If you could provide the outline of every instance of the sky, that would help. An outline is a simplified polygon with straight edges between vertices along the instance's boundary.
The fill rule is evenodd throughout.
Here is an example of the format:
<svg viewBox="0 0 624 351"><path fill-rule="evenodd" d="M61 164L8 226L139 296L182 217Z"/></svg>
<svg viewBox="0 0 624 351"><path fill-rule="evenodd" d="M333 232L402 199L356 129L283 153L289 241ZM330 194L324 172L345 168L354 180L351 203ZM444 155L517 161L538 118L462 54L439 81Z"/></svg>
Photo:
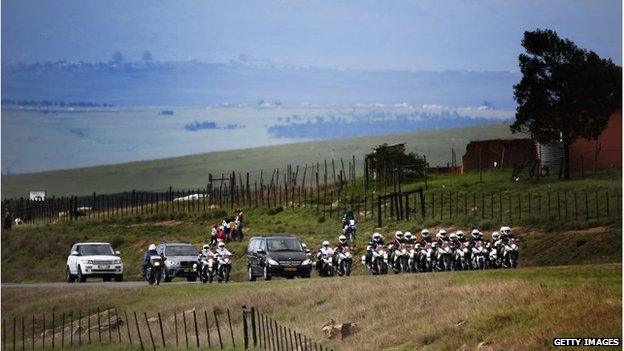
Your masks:
<svg viewBox="0 0 624 351"><path fill-rule="evenodd" d="M110 60L114 51L120 51L128 61L139 60L145 50L150 50L155 60L166 61L197 60L207 62L224 62L240 58L252 61L304 66L370 70L517 70L517 57L522 51L520 43L524 31L540 28L548 28L586 48L621 65L622 37L621 0L582 0L464 1L460 0L412 1L359 0L343 1L185 1L169 2L153 0L130 1L124 0L100 0L94 1L72 0L2 0L2 57L3 62L26 62L63 60L93 62Z"/></svg>

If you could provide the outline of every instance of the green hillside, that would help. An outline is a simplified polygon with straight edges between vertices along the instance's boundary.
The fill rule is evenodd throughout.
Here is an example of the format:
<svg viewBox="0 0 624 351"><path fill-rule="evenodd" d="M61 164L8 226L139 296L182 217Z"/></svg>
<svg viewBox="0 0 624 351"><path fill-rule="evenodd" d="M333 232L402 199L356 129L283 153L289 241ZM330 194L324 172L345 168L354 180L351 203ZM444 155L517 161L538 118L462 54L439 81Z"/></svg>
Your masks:
<svg viewBox="0 0 624 351"><path fill-rule="evenodd" d="M85 168L37 173L2 176L2 198L27 196L30 190L45 190L50 195L84 195L94 193L112 193L130 190L150 190L165 189L171 186L175 188L193 188L206 186L209 173L218 174L234 171L244 173L249 171L252 181L260 176L260 170L265 170L265 180L274 168L283 168L286 164L299 165L309 164L334 159L339 162L340 158L349 159L355 155L358 166L364 154L368 153L373 146L386 142L391 143L406 142L408 150L426 155L431 165L445 165L450 161L452 147L457 152L460 163L466 146L470 140L497 138L522 137L518 135L512 135L507 124L501 123L484 126L380 136L371 136L352 139L305 142L249 149L207 153L180 157Z"/></svg>

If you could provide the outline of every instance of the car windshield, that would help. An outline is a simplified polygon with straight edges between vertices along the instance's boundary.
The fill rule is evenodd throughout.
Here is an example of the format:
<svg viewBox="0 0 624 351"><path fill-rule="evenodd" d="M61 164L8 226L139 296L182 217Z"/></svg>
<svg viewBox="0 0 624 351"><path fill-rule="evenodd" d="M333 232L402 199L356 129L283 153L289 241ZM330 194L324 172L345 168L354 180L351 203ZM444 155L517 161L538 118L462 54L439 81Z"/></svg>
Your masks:
<svg viewBox="0 0 624 351"><path fill-rule="evenodd" d="M198 254L198 252L196 248L190 245L167 245L166 248L165 255L168 256L194 256Z"/></svg>
<svg viewBox="0 0 624 351"><path fill-rule="evenodd" d="M96 255L114 255L114 253L112 247L108 244L97 244L95 245L81 245L80 248L80 254L83 255L89 256Z"/></svg>
<svg viewBox="0 0 624 351"><path fill-rule="evenodd" d="M267 247L268 251L303 251L302 247L299 241L295 238L271 238L267 240Z"/></svg>

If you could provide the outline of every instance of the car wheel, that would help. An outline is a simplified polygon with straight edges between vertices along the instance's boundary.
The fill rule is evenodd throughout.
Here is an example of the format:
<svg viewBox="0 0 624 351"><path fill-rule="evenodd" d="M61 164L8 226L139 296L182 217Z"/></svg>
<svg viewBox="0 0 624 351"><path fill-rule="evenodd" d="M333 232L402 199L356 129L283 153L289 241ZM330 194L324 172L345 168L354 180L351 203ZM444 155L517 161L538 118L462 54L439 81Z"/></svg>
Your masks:
<svg viewBox="0 0 624 351"><path fill-rule="evenodd" d="M66 274L67 282L69 283L73 283L75 280L75 276L72 274L71 273L69 266L68 266L66 270Z"/></svg>
<svg viewBox="0 0 624 351"><path fill-rule="evenodd" d="M168 283L172 281L172 277L170 277L166 272L162 275L164 275L163 280L163 281Z"/></svg>
<svg viewBox="0 0 624 351"><path fill-rule="evenodd" d="M253 274L251 266L249 266L248 269L248 277L249 281L255 281L256 279L256 278Z"/></svg>
<svg viewBox="0 0 624 351"><path fill-rule="evenodd" d="M115 282L122 282L123 280L123 274L119 274L121 275L116 275L114 278Z"/></svg>
<svg viewBox="0 0 624 351"><path fill-rule="evenodd" d="M82 283L86 282L86 278L82 273L81 268L79 265L77 268L77 276L78 282Z"/></svg>
<svg viewBox="0 0 624 351"><path fill-rule="evenodd" d="M263 271L263 277L265 281L269 281L272 278L268 270L268 266L265 265Z"/></svg>

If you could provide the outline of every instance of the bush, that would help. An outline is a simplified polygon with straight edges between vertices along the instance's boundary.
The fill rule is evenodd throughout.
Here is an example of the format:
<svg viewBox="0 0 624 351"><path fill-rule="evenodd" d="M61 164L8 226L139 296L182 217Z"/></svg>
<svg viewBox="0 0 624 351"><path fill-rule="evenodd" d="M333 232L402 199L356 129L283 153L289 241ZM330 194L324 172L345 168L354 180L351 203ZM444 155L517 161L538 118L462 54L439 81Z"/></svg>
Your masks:
<svg viewBox="0 0 624 351"><path fill-rule="evenodd" d="M323 216L321 216L317 219L317 223L324 223L326 220L327 219Z"/></svg>
<svg viewBox="0 0 624 351"><path fill-rule="evenodd" d="M125 243L125 239L124 237L120 235L115 235L111 241L111 246L115 249L119 248L121 246Z"/></svg>
<svg viewBox="0 0 624 351"><path fill-rule="evenodd" d="M270 215L275 215L283 211L284 210L282 206L279 206L275 208L268 209L267 213Z"/></svg>

